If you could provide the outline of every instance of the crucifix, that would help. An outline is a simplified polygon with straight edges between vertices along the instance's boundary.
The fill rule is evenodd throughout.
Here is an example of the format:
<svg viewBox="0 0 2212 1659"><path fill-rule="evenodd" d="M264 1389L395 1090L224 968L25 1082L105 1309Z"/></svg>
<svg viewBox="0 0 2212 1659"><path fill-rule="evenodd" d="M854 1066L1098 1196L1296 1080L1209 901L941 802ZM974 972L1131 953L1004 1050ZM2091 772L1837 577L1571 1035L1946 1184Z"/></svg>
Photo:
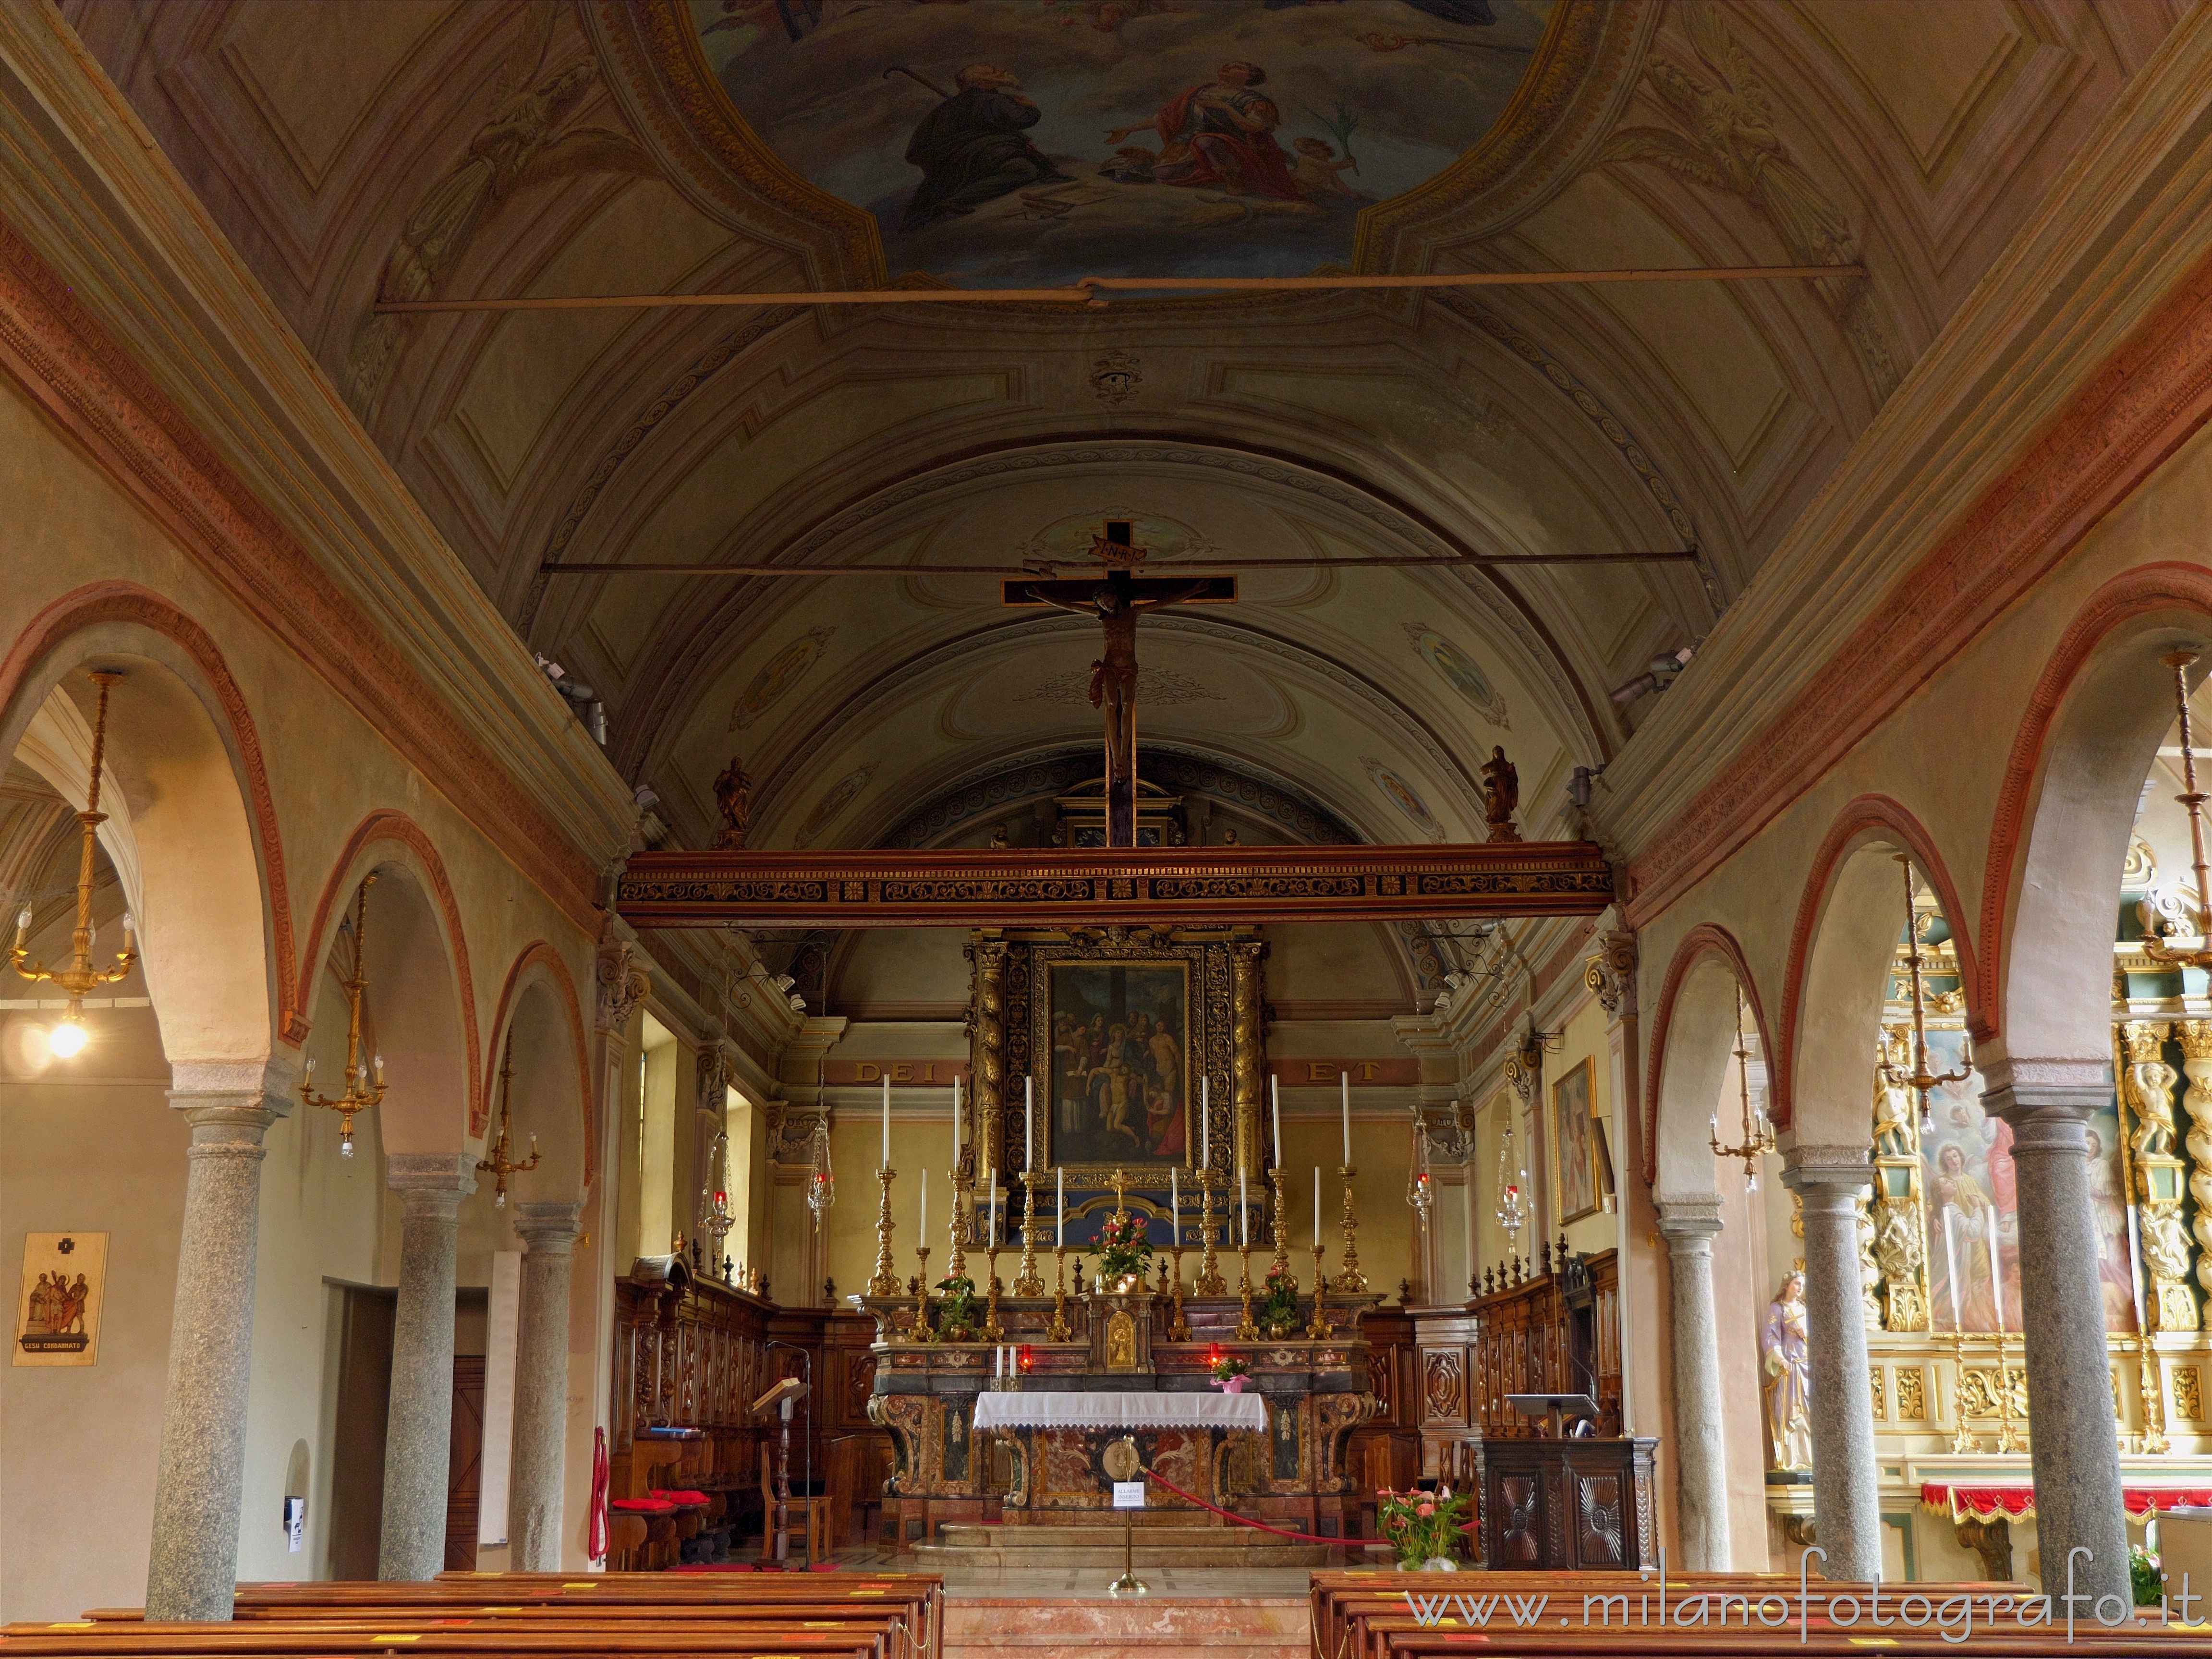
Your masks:
<svg viewBox="0 0 2212 1659"><path fill-rule="evenodd" d="M1236 577L1218 576L1176 580L1134 574L1149 550L1133 544L1133 520L1108 520L1089 550L1101 563L1103 578L1005 581L1002 603L1011 605L1046 605L1097 619L1104 630L1102 656L1093 661L1089 701L1103 713L1108 848L1133 848L1136 843L1136 623L1139 614L1170 604L1235 602Z"/></svg>

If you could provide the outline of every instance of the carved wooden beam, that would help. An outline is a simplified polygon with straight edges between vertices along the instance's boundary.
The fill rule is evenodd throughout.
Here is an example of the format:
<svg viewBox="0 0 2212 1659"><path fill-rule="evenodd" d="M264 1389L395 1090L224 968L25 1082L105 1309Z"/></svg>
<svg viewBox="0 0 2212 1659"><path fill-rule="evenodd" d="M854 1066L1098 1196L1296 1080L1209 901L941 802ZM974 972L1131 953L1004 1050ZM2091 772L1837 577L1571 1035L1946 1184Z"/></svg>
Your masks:
<svg viewBox="0 0 2212 1659"><path fill-rule="evenodd" d="M618 885L618 914L636 927L1103 926L1136 923L1190 925L1438 917L1502 917L1598 914L1614 900L1611 868L1599 847L1584 842L1396 846L1099 849L653 852L633 854Z"/></svg>

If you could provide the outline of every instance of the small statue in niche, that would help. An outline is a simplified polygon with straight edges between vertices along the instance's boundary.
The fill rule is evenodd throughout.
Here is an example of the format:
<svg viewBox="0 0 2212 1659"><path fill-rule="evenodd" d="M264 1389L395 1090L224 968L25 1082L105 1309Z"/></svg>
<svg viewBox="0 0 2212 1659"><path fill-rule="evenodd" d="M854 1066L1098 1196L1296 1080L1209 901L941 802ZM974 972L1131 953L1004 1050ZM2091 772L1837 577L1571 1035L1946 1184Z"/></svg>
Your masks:
<svg viewBox="0 0 2212 1659"><path fill-rule="evenodd" d="M751 813L752 777L743 769L741 757L733 755L726 769L714 780L713 789L723 826L714 842L714 850L737 850L744 848Z"/></svg>
<svg viewBox="0 0 2212 1659"><path fill-rule="evenodd" d="M989 843L989 850L997 851L1008 850L1010 846L1008 825L1003 822L994 826Z"/></svg>
<svg viewBox="0 0 2212 1659"><path fill-rule="evenodd" d="M1767 1310L1761 1338L1768 1438L1774 1467L1779 1470L1806 1470L1814 1467L1809 1437L1808 1406L1810 1364L1802 1273L1794 1271L1786 1275Z"/></svg>
<svg viewBox="0 0 2212 1659"><path fill-rule="evenodd" d="M1488 841L1495 842L1519 842L1522 838L1514 821L1519 798L1517 769L1507 759L1502 746L1493 746L1492 759L1480 769L1484 787L1486 817L1488 828Z"/></svg>
<svg viewBox="0 0 2212 1659"><path fill-rule="evenodd" d="M1240 844L1237 833L1233 826L1225 826L1222 832L1221 845L1227 847L1235 847Z"/></svg>

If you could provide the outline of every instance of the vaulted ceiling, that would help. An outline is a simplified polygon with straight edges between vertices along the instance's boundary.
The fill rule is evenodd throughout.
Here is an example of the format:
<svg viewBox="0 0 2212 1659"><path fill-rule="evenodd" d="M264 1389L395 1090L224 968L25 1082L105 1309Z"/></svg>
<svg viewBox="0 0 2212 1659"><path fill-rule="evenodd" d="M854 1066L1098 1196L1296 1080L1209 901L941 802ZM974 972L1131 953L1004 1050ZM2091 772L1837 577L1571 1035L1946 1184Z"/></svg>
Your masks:
<svg viewBox="0 0 2212 1659"><path fill-rule="evenodd" d="M1480 835L1476 769L1500 744L1518 762L1531 830L1553 823L1574 765L1600 765L1627 737L1644 705L1612 697L1656 652L1696 642L1747 583L2172 23L2169 0L64 0L68 16L469 567L527 642L605 697L616 765L657 790L684 841L711 836L713 777L735 751L757 779L755 845L870 845L912 823L925 803L1096 737L1083 690L1096 633L1070 616L1001 607L994 581L930 568L1077 550L1103 517L1137 518L1155 557L1593 553L1696 548L1694 564L1289 569L1247 576L1237 605L1166 611L1143 623L1143 739L1295 787L1352 832L1387 842ZM1036 305L566 311L398 319L372 312L378 299L1027 284L1097 273L1406 272L1863 263L1865 279L1119 300L1102 309ZM1025 87L1051 177L909 229L907 138L984 52ZM1110 130L1163 112L1231 58L1265 64L1287 163L1328 152L1297 185L1117 176ZM890 578L544 576L544 563L792 562L900 566Z"/></svg>

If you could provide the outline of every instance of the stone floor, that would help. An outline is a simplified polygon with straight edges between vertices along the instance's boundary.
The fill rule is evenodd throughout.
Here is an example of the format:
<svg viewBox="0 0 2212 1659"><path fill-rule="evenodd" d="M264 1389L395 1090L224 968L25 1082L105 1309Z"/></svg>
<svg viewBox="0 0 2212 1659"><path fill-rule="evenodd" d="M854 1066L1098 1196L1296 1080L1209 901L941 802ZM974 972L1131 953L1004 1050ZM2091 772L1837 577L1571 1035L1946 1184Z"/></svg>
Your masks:
<svg viewBox="0 0 2212 1659"><path fill-rule="evenodd" d="M953 1595L948 1598L944 1644L946 1659L1051 1659L1051 1656L1081 1654L1087 1659L1173 1659L1186 1649L1203 1644L1211 1659L1305 1659L1310 1650L1310 1610L1303 1583L1294 1594L1200 1595L1190 1589L1168 1589L1157 1583L1153 1595L1114 1600L1090 1591Z"/></svg>
<svg viewBox="0 0 2212 1659"><path fill-rule="evenodd" d="M1121 1574L1120 1565L1049 1567L976 1565L954 1561L927 1561L915 1553L861 1547L840 1550L833 1558L842 1568L894 1571L942 1571L949 1600L1044 1597L1111 1601L1105 1587ZM1315 1565L1139 1566L1136 1575L1150 1587L1146 1600L1237 1597L1295 1598L1304 1607L1312 1570L1374 1565L1363 1553L1331 1549Z"/></svg>

